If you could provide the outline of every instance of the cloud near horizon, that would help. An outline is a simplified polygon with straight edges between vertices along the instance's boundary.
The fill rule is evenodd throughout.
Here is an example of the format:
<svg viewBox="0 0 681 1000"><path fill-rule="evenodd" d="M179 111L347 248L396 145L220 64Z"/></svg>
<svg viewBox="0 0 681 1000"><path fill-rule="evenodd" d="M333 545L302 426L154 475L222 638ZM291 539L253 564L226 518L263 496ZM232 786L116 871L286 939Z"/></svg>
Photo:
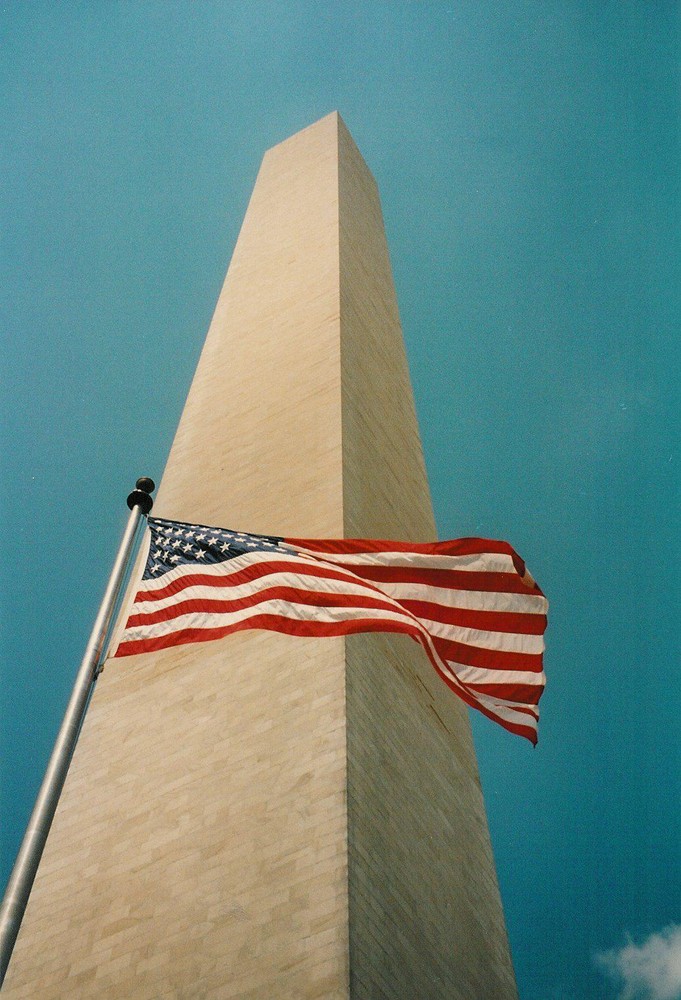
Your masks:
<svg viewBox="0 0 681 1000"><path fill-rule="evenodd" d="M595 954L594 959L601 970L618 981L623 988L618 1000L681 1000L681 925L671 925L658 932L652 934L639 945L630 940L621 948Z"/></svg>

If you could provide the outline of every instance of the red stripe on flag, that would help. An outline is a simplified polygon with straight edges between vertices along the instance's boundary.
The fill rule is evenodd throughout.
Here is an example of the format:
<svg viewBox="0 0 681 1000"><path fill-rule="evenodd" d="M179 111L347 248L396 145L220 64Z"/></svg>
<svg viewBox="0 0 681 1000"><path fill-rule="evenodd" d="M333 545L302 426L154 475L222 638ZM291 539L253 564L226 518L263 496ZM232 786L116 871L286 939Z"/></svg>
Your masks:
<svg viewBox="0 0 681 1000"><path fill-rule="evenodd" d="M336 622L320 622L291 619L279 615L258 614L226 626L211 628L181 628L172 633L143 639L122 641L117 650L116 656L125 656L154 651L180 644L215 640L240 631L258 629L269 630L302 637L323 637L340 636L363 632L386 631L386 623L384 619L375 619L347 620ZM420 641L419 629L416 625L396 621L390 623L390 631L411 635Z"/></svg>
<svg viewBox="0 0 681 1000"><path fill-rule="evenodd" d="M466 665L502 671L528 671L538 673L542 673L542 654L519 653L500 650L488 649L434 636L433 640L439 653L445 660Z"/></svg>
<svg viewBox="0 0 681 1000"><path fill-rule="evenodd" d="M362 583L361 578L353 577L340 567L322 565L315 561L307 562L299 559L295 561L272 560L253 563L223 576L193 571L188 571L178 576L170 583L156 587L145 586L136 596L135 603L160 601L168 597L179 595L185 589L195 586L230 589L245 583L251 582L276 573L290 573L300 578L305 576L347 582Z"/></svg>
<svg viewBox="0 0 681 1000"><path fill-rule="evenodd" d="M331 594L320 592L304 591L290 587L271 587L259 591L246 597L232 600L226 600L207 598L190 598L156 610L131 614L127 624L128 628L157 624L190 614L203 614L216 615L232 613L260 605L270 600L281 600L293 604L324 608L357 608L389 611L395 613L395 607L387 601L363 595L353 595Z"/></svg>
<svg viewBox="0 0 681 1000"><path fill-rule="evenodd" d="M542 635L545 631L547 623L547 615L498 611L471 610L420 600L400 599L400 604L416 616L423 619L483 631L511 633L527 635Z"/></svg>
<svg viewBox="0 0 681 1000"><path fill-rule="evenodd" d="M482 572L451 569L421 568L413 568L409 566L384 566L348 564L338 564L362 578L378 583L403 583L449 590L478 591L521 594L525 595L533 593L516 573Z"/></svg>
<svg viewBox="0 0 681 1000"><path fill-rule="evenodd" d="M392 552L400 552L430 555L462 556L493 553L519 557L510 544L504 541L471 537L453 540L423 543L368 539L307 539L286 537L284 541L296 548L304 548L324 554L356 554Z"/></svg>

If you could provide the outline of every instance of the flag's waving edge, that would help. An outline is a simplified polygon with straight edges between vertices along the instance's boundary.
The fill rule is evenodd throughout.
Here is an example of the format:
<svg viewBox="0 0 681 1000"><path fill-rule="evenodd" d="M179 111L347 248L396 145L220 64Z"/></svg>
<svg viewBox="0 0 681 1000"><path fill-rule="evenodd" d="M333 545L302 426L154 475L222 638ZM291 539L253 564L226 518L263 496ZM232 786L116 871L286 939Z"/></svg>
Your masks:
<svg viewBox="0 0 681 1000"><path fill-rule="evenodd" d="M542 660L547 601L513 548L507 542L470 538L424 544L359 539L317 540L255 535L149 517L150 542L142 579L113 656L126 656L181 644L216 639L244 629L265 629L301 636L327 636L376 631L405 633L420 643L441 678L461 699L507 729L536 743L539 699L545 684Z"/></svg>

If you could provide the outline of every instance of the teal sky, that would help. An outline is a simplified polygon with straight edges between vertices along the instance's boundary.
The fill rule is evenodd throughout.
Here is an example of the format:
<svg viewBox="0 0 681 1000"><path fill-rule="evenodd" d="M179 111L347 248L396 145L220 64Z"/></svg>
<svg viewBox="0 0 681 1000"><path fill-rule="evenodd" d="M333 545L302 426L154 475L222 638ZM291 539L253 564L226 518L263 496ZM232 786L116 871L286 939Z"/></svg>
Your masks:
<svg viewBox="0 0 681 1000"><path fill-rule="evenodd" d="M379 184L440 538L474 535L506 538L519 550L551 601L546 664L548 678L537 750L476 716L474 733L521 1000L597 1000L620 997L672 1000L681 996L681 978L664 984L644 963L651 948L681 963L681 756L679 749L679 422L681 13L678 3L610 0L317 3L305 2L12 2L0 3L0 252L2 535L1 882L7 878L88 637L127 513L125 498L138 474L159 479L264 150L332 110L339 109ZM628 979L615 975L627 957Z"/></svg>

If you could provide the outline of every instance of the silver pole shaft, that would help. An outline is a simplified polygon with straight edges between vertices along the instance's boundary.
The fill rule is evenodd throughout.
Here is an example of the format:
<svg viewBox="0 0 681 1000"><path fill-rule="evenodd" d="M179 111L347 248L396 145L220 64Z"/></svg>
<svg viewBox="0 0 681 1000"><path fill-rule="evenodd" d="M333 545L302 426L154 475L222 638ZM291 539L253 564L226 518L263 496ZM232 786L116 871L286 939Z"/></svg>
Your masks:
<svg viewBox="0 0 681 1000"><path fill-rule="evenodd" d="M83 658L57 739L6 890L0 911L0 988L5 976L49 831L75 748L102 657L104 646L125 578L140 522L151 505L151 497L138 495L137 491L128 498L141 501L133 505L102 602Z"/></svg>

